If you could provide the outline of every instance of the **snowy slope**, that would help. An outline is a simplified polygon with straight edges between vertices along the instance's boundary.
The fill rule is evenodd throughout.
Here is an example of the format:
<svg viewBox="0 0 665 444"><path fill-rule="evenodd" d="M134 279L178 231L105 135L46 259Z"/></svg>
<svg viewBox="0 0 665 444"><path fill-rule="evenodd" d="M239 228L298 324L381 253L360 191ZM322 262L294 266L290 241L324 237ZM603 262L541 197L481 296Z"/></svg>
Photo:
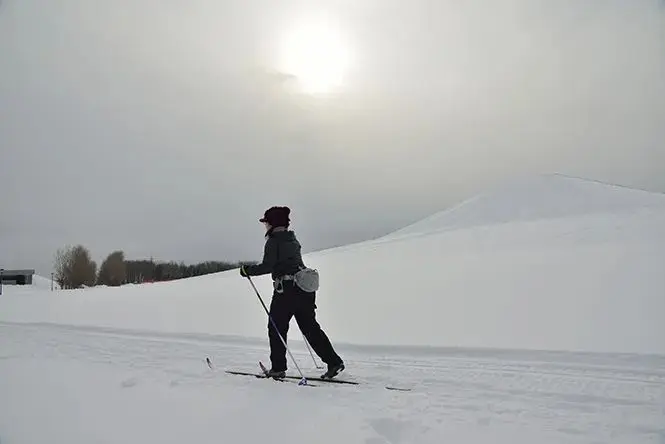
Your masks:
<svg viewBox="0 0 665 444"><path fill-rule="evenodd" d="M52 283L50 278L46 278L42 276L38 275L33 275L33 282L31 287L33 288L45 290L51 290L51 285L55 289L59 289L59 286L56 281Z"/></svg>
<svg viewBox="0 0 665 444"><path fill-rule="evenodd" d="M383 238L392 238L414 234L429 233L445 229L466 228L475 226L531 220L574 217L592 214L605 214L610 215L642 210L650 208L660 211L665 210L665 194L654 193L630 188L556 174L550 174L512 181L467 200L451 208L389 234Z"/></svg>
<svg viewBox="0 0 665 444"><path fill-rule="evenodd" d="M454 211L463 211L470 227L441 231L438 223L405 236L385 238L306 255L307 262L321 271L322 288L317 297L321 322L337 342L374 344L551 349L621 352L665 353L665 297L665 210L663 196L563 178L550 177L508 192L471 201L447 215L460 222ZM45 322L168 332L265 337L267 326L264 313L248 282L233 271L173 282L109 288L23 294L24 290L9 287L0 301L0 321ZM516 215L512 223L495 211L498 203L514 203L523 209L532 206L531 216ZM272 288L268 277L255 279L266 302ZM592 201L590 212L583 212L580 201ZM524 189L533 191L526 199ZM568 193L572 203L566 207Z"/></svg>

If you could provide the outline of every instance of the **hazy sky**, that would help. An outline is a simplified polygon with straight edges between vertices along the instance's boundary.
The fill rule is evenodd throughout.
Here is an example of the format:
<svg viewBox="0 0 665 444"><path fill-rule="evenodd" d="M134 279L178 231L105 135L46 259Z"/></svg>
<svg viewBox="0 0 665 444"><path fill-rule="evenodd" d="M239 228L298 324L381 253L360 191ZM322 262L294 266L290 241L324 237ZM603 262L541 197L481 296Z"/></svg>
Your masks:
<svg viewBox="0 0 665 444"><path fill-rule="evenodd" d="M192 0L185 2L157 0L3 0L0 4L0 266L36 268L40 274L50 273L55 249L69 244L84 243L99 263L112 250L123 249L127 257L185 261L260 259L264 240L258 219L269 205L291 205L294 226L307 251L385 234L515 175L560 172L665 192L665 6L659 0L506 0L502 1L392 0ZM303 76L285 70L301 52L299 45L318 42L316 35L302 35L293 43L284 43L292 30L328 28L345 56L344 62L322 45L298 62ZM336 89L324 96L303 91L303 77L322 71L344 76Z"/></svg>

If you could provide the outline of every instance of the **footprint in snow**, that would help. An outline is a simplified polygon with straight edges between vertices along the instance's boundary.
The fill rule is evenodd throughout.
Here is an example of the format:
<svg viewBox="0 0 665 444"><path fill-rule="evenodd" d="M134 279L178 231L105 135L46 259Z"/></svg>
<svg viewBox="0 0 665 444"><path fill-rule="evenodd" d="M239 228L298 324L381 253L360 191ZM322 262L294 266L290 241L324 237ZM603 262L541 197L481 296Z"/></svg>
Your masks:
<svg viewBox="0 0 665 444"><path fill-rule="evenodd" d="M121 387L124 388L129 388L133 387L138 384L138 379L136 378L130 378L123 381L122 380Z"/></svg>
<svg viewBox="0 0 665 444"><path fill-rule="evenodd" d="M366 439L365 444L386 444L387 441L383 438L377 437L374 437Z"/></svg>
<svg viewBox="0 0 665 444"><path fill-rule="evenodd" d="M413 442L412 440L419 430L417 426L411 422L389 418L378 418L369 421L370 425L381 438L374 437L366 440L366 444L383 444L387 443L392 444Z"/></svg>

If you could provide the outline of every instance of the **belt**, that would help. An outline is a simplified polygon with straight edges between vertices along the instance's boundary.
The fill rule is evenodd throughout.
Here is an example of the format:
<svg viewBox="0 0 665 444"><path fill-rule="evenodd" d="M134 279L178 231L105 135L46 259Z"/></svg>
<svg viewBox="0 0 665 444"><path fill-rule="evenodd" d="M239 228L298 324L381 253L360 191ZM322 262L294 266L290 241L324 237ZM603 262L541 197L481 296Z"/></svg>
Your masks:
<svg viewBox="0 0 665 444"><path fill-rule="evenodd" d="M294 281L295 283L295 279L294 275L284 275L275 279L273 283L273 286L277 293L283 293L283 281Z"/></svg>

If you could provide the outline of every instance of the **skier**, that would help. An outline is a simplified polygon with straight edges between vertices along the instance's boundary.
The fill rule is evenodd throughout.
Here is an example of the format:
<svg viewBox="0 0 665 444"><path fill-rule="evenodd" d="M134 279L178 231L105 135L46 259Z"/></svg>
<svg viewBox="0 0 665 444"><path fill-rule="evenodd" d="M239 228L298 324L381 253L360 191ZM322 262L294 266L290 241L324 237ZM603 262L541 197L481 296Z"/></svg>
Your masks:
<svg viewBox="0 0 665 444"><path fill-rule="evenodd" d="M305 267L301 254L301 245L297 239L294 232L288 229L290 222L290 208L281 206L274 206L265 211L263 218L259 219L266 227L264 254L262 262L256 265L244 265L240 267L240 274L244 277L265 275L271 273L274 289L269 312L285 343L291 317L295 317L297 324L315 352L329 366L321 378L332 378L344 370L344 363L335 351L329 339L315 318L315 292L306 292L295 283L294 274ZM267 376L275 378L285 377L287 367L286 350L270 320L268 326L271 366Z"/></svg>

